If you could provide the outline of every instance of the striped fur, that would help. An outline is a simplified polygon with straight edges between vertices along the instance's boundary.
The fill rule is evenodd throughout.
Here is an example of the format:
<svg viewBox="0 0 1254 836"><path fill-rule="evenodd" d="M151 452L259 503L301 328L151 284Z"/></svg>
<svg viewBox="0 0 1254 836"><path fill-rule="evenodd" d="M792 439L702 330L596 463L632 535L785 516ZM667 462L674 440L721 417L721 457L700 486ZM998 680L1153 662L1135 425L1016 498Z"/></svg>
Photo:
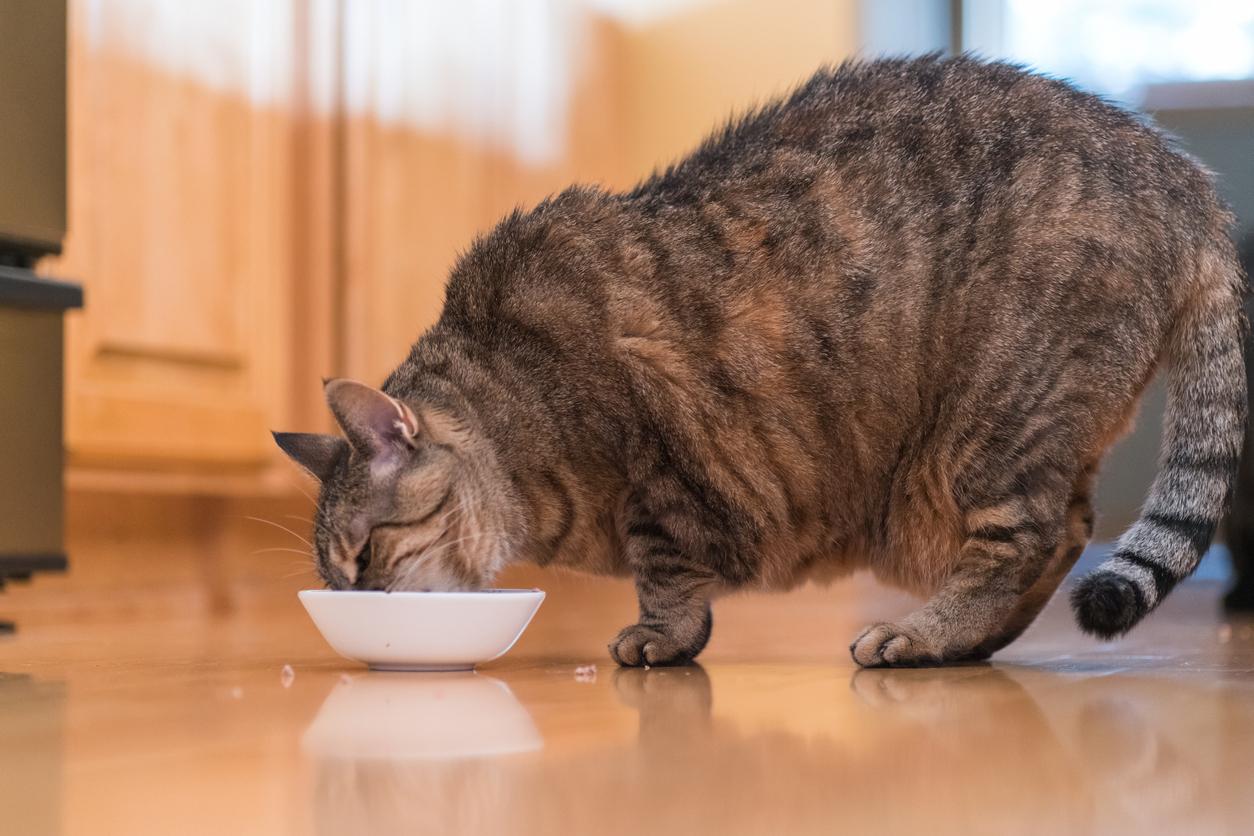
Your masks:
<svg viewBox="0 0 1254 836"><path fill-rule="evenodd" d="M1161 468L1138 521L1120 538L1113 556L1077 585L1071 598L1081 627L1105 639L1126 633L1197 567L1227 509L1236 476L1245 433L1248 408L1244 356L1244 321L1238 303L1242 293L1241 273L1224 239L1199 260L1195 304L1182 313L1168 346L1172 364Z"/></svg>
<svg viewBox="0 0 1254 836"><path fill-rule="evenodd" d="M623 194L576 186L509 218L471 244L449 276L443 313L379 390L337 384L327 392L350 441L282 439L323 483L315 530L320 568L332 587L463 588L488 584L499 567L520 560L634 578L640 617L613 640L609 653L625 666L693 659L711 634L710 602L732 590L784 588L866 569L929 600L903 619L869 626L850 647L861 665L914 665L985 657L1014 639L1040 611L1092 534L1091 480L1102 456L1127 425L1161 357L1173 361L1173 397L1165 463L1140 523L1121 542L1119 556L1076 594L1081 622L1105 635L1127 628L1193 567L1223 507L1244 420L1239 301L1225 211L1204 171L1139 118L1056 81L1003 64L932 57L824 69L790 95L728 124L687 157Z"/></svg>

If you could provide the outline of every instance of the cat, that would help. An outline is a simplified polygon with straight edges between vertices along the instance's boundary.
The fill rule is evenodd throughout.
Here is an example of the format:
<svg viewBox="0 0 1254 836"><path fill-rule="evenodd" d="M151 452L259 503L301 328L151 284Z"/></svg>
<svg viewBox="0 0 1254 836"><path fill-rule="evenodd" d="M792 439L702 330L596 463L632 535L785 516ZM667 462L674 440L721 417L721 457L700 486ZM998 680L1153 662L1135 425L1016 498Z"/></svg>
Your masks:
<svg viewBox="0 0 1254 836"><path fill-rule="evenodd" d="M1172 367L1162 466L1142 513L1108 560L1076 585L1071 598L1081 628L1104 638L1124 634L1194 569L1226 508L1242 444L1246 415L1242 289L1226 211L1205 171L1140 118L1071 86L1008 64L932 56L824 68L790 94L732 121L687 157L620 194L578 185L508 217L475 241L451 269L441 316L379 389L344 379L326 383L326 399L345 436L277 433L278 446L322 482L315 526L318 569L333 589L480 589L506 565L520 560L633 577L641 615L608 646L613 659L626 666L684 663L702 651L712 631L710 600L733 590L782 589L863 569L929 600L903 619L868 626L849 648L858 666L911 666L987 658L1019 635L1047 602L1092 535L1091 482L1104 452L1126 430L1141 392L1162 360Z"/></svg>

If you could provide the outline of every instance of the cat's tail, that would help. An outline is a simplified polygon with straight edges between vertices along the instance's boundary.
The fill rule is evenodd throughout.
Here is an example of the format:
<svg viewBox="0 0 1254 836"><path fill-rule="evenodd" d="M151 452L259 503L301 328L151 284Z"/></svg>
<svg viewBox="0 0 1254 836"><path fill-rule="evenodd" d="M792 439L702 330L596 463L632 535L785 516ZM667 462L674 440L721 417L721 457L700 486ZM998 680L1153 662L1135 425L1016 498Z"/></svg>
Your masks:
<svg viewBox="0 0 1254 836"><path fill-rule="evenodd" d="M1227 510L1239 462L1248 410L1243 351L1245 320L1241 305L1244 292L1241 268L1226 238L1209 246L1201 258L1192 298L1174 326L1167 346L1170 374L1160 467L1138 521L1120 537L1113 555L1075 586L1071 599L1081 629L1105 639L1127 632L1164 599L1175 585L1192 573L1209 546L1217 525Z"/></svg>

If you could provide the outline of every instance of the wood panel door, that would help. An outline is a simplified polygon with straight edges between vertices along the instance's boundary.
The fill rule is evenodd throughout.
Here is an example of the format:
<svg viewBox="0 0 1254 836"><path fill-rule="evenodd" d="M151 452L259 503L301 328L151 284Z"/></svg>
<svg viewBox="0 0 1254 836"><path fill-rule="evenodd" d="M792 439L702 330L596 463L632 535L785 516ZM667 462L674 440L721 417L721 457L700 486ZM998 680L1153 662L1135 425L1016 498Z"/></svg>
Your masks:
<svg viewBox="0 0 1254 836"><path fill-rule="evenodd" d="M287 419L291 296L298 291L291 281L292 118L288 105L294 32L290 8L282 3L185 4L155 0L83 0L71 2L69 78L69 232L62 257L44 265L47 272L83 282L88 306L68 322L66 434L72 473L100 468L195 471L201 468L248 478L260 474L273 459L267 429Z"/></svg>

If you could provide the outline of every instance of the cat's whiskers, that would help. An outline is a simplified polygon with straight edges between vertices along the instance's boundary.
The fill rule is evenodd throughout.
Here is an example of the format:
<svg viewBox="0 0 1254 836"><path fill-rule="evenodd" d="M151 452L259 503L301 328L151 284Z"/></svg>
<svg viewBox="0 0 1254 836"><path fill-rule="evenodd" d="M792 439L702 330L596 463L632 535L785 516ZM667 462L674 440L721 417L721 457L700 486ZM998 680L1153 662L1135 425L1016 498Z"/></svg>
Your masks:
<svg viewBox="0 0 1254 836"><path fill-rule="evenodd" d="M463 538L462 542L468 539L473 539L477 542L484 534L483 529L478 520L474 503L468 504L466 500L466 495L463 493L458 495L458 505L460 516L464 520L466 525L474 534Z"/></svg>
<svg viewBox="0 0 1254 836"><path fill-rule="evenodd" d="M299 483L293 482L293 486L306 498L307 498L316 509L318 505L317 500L307 491Z"/></svg>
<svg viewBox="0 0 1254 836"><path fill-rule="evenodd" d="M278 522L254 516L244 516L244 519L266 524L290 534L296 538L311 550L313 549L313 544L308 540L290 528Z"/></svg>
<svg viewBox="0 0 1254 836"><path fill-rule="evenodd" d="M476 532L476 533L458 538L454 540L438 544L442 547L454 546L471 540L476 540L485 535L485 532Z"/></svg>
<svg viewBox="0 0 1254 836"><path fill-rule="evenodd" d="M287 547L268 547L253 551L250 556L253 556L266 553L282 552L298 554L306 557L313 558L314 556L310 551Z"/></svg>

